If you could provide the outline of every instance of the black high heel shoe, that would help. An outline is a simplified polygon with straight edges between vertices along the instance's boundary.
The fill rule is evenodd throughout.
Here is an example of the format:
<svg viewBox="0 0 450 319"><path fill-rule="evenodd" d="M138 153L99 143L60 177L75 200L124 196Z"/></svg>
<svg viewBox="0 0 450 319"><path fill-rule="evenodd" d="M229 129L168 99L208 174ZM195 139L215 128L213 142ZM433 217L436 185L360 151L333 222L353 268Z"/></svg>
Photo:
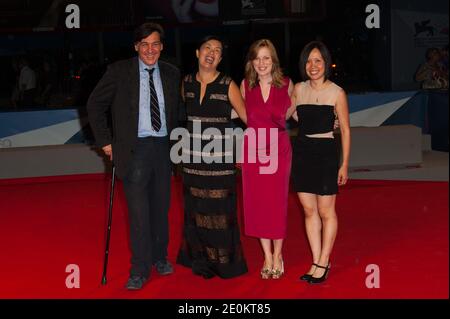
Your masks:
<svg viewBox="0 0 450 319"><path fill-rule="evenodd" d="M320 277L316 278L311 275L310 279L307 281L311 284L318 284L324 282L328 277L331 266L331 264L329 261L328 266L323 266L317 265L315 266L322 269L326 269L325 270L324 274Z"/></svg>
<svg viewBox="0 0 450 319"><path fill-rule="evenodd" d="M302 275L299 279L305 281L309 281L309 280L312 276L312 274L304 273L306 274ZM312 263L312 267L313 266L317 267L318 265L316 263Z"/></svg>

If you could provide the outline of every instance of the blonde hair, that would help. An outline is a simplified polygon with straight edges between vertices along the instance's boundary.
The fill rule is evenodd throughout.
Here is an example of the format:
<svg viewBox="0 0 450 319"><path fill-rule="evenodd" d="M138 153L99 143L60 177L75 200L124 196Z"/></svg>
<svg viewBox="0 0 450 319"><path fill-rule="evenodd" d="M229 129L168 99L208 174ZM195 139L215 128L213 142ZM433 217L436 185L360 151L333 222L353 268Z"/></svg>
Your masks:
<svg viewBox="0 0 450 319"><path fill-rule="evenodd" d="M273 44L270 40L266 39L262 39L254 42L251 46L248 52L247 57L247 61L245 67L245 78L251 90L258 84L258 75L254 68L252 63L254 59L256 59L258 52L261 48L266 47L269 51L271 56L272 62L272 69L271 73L272 77L272 83L275 87L279 88L283 87L284 83L284 77L276 50Z"/></svg>

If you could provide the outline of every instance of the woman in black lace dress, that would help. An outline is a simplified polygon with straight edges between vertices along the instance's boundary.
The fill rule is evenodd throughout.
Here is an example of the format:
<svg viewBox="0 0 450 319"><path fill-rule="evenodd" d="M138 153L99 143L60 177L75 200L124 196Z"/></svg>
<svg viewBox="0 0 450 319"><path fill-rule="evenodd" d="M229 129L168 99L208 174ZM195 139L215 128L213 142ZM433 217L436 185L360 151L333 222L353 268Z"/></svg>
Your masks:
<svg viewBox="0 0 450 319"><path fill-rule="evenodd" d="M231 278L247 272L246 262L243 255L237 218L235 166L233 160L233 136L226 130L232 128L231 118L233 109L245 123L246 121L245 107L239 89L230 77L218 71L217 67L222 58L223 44L218 38L209 36L201 42L196 52L198 60L198 71L184 77L182 92L186 109L187 128L189 132L189 147L183 148L183 174L184 196L184 231L182 243L176 262L192 269L193 273L209 279L216 275L222 278Z"/></svg>

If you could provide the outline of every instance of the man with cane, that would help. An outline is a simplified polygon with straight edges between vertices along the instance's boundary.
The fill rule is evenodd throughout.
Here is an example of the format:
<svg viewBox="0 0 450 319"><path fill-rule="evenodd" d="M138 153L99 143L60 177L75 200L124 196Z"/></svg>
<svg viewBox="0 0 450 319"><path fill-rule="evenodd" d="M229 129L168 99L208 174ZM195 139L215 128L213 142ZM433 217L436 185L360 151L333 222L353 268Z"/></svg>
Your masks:
<svg viewBox="0 0 450 319"><path fill-rule="evenodd" d="M178 123L178 113L180 74L175 66L159 60L163 45L164 31L160 25L153 23L145 23L134 30L134 48L138 56L111 64L89 98L87 105L89 119L97 144L113 162L118 177L122 179L127 202L130 230L130 239L132 255L130 273L126 288L132 290L140 289L148 281L153 265L161 276L173 273L173 268L167 259L168 233L168 213L170 198L170 189L171 169L169 139L170 132Z"/></svg>

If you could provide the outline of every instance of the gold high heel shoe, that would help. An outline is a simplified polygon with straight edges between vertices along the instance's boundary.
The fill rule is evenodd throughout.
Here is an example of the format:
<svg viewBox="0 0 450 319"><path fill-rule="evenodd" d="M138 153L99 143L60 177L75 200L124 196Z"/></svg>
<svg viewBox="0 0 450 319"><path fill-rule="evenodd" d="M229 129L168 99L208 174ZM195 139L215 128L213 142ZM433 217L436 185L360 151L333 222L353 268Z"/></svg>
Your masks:
<svg viewBox="0 0 450 319"><path fill-rule="evenodd" d="M269 268L265 268L263 267L260 272L261 278L265 280L270 279L272 275L272 272L273 270Z"/></svg>
<svg viewBox="0 0 450 319"><path fill-rule="evenodd" d="M260 272L261 278L265 280L270 279L272 274L273 268L271 266L270 268L266 267L266 262L264 262L263 267Z"/></svg>
<svg viewBox="0 0 450 319"><path fill-rule="evenodd" d="M279 269L273 269L272 272L272 278L275 279L279 279L283 276L284 272L284 262L285 261L281 260L281 268Z"/></svg>

